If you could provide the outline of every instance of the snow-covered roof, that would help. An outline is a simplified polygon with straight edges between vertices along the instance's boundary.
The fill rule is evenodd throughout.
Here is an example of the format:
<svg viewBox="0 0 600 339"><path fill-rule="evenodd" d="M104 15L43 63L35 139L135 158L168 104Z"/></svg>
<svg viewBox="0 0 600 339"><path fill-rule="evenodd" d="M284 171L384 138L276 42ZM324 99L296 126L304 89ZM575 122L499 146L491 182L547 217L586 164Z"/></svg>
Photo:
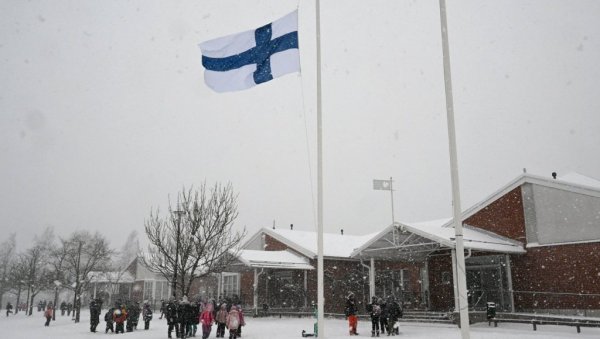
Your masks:
<svg viewBox="0 0 600 339"><path fill-rule="evenodd" d="M237 257L240 262L249 267L258 268L271 268L294 269L304 269L302 270L314 269L313 265L310 265L308 259L287 251L272 251L250 250L240 250Z"/></svg>
<svg viewBox="0 0 600 339"><path fill-rule="evenodd" d="M478 228L470 227L466 224L463 228L463 239L465 249L479 250L484 251L506 253L525 253L522 243ZM441 227L452 222L451 218L425 222L408 224L404 224L405 229L409 231L439 242L444 245L455 248L455 230L451 227Z"/></svg>
<svg viewBox="0 0 600 339"><path fill-rule="evenodd" d="M311 258L317 258L317 233L314 231L308 231L281 229L274 229L264 228L260 230L293 249ZM379 233L373 233L359 236L355 235L323 233L323 257L349 258L355 248L358 248Z"/></svg>
<svg viewBox="0 0 600 339"><path fill-rule="evenodd" d="M89 273L90 281L94 283L109 283L107 282L114 283L134 283L134 278L128 271L122 272L101 272L95 271Z"/></svg>
<svg viewBox="0 0 600 339"><path fill-rule="evenodd" d="M428 254L443 248L456 248L454 228L443 227L453 219L446 218L429 221L414 223L396 223L387 227L360 247L355 249L351 255L353 257L375 257L392 259L398 257L409 260L423 260ZM504 253L525 253L522 243L495 234L484 230L465 226L463 230L464 249Z"/></svg>

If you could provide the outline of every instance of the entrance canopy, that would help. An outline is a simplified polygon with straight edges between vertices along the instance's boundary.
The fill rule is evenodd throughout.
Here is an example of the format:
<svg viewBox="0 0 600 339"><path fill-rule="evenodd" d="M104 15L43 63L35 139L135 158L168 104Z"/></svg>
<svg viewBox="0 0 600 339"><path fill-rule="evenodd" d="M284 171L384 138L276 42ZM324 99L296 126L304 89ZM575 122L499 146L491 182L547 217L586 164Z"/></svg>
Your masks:
<svg viewBox="0 0 600 339"><path fill-rule="evenodd" d="M423 261L430 254L441 249L455 249L455 231L453 227L445 227L452 219L441 219L428 222L418 223L395 223L389 226L363 245L352 252L352 257L411 261ZM463 231L464 245L465 249L489 252L506 253L525 253L522 243L482 230L465 225Z"/></svg>
<svg viewBox="0 0 600 339"><path fill-rule="evenodd" d="M308 259L295 254L289 251L272 251L250 250L240 250L238 253L236 262L230 265L229 269L234 269L238 271L243 271L249 268L274 268L281 269L304 270L311 270L315 268L310 264Z"/></svg>

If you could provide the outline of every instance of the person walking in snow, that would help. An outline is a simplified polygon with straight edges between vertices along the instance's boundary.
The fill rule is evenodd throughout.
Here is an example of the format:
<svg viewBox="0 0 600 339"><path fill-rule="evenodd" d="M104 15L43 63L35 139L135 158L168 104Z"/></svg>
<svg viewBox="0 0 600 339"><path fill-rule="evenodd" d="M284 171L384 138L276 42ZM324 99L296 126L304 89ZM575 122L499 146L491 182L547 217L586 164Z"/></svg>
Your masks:
<svg viewBox="0 0 600 339"><path fill-rule="evenodd" d="M240 304L237 304L237 308L240 316L240 326L238 327L237 336L237 337L241 337L242 335L242 327L245 326L244 312Z"/></svg>
<svg viewBox="0 0 600 339"><path fill-rule="evenodd" d="M148 331L150 324L151 319L152 321L153 313L150 307L150 304L146 303L145 303L142 311L142 315L144 323L144 329Z"/></svg>
<svg viewBox="0 0 600 339"><path fill-rule="evenodd" d="M382 335L386 333L388 326L388 316L387 305L384 299L382 298L378 298L377 302L379 305L381 310L380 317L380 330Z"/></svg>
<svg viewBox="0 0 600 339"><path fill-rule="evenodd" d="M229 330L229 339L236 339L237 337L237 332L240 325L240 316L236 306L231 306L231 309L227 316L226 325Z"/></svg>
<svg viewBox="0 0 600 339"><path fill-rule="evenodd" d="M101 309L101 303L99 299L93 299L90 303L90 331L92 332L96 332L96 328L99 323L100 319Z"/></svg>
<svg viewBox="0 0 600 339"><path fill-rule="evenodd" d="M388 336L395 335L399 333L396 323L401 316L402 318L402 311L401 307L394 296L389 296L387 301L388 319Z"/></svg>
<svg viewBox="0 0 600 339"><path fill-rule="evenodd" d="M111 309L108 309L104 316L104 321L106 322L106 326L105 333L109 333L108 332L110 329L111 333L114 333L114 328L113 323L114 325L113 318L113 313L115 309L113 308L109 308Z"/></svg>
<svg viewBox="0 0 600 339"><path fill-rule="evenodd" d="M349 335L358 335L357 330L357 308L354 293L350 291L347 297L346 296L345 315L349 322Z"/></svg>
<svg viewBox="0 0 600 339"><path fill-rule="evenodd" d="M203 339L207 339L210 335L214 321L213 310L213 304L209 302L205 305L205 306L199 317L200 322L202 325L202 337Z"/></svg>
<svg viewBox="0 0 600 339"><path fill-rule="evenodd" d="M165 311L165 315L168 325L168 338L172 338L171 334L174 329L175 331L176 337L180 337L179 320L179 316L178 311L179 307L173 296L170 300L166 306Z"/></svg>
<svg viewBox="0 0 600 339"><path fill-rule="evenodd" d="M369 313L371 318L372 327L371 336L373 337L377 336L378 338L380 334L380 324L381 308L377 301L378 300L376 296L373 296L371 302L371 303L366 306L367 313Z"/></svg>
<svg viewBox="0 0 600 339"><path fill-rule="evenodd" d="M217 326L216 335L217 338L223 338L224 336L227 319L228 313L226 309L226 305L225 303L221 303L219 311L217 313L215 318Z"/></svg>
<svg viewBox="0 0 600 339"><path fill-rule="evenodd" d="M11 303L9 302L7 302L6 307L6 316L8 317L11 312L12 314L12 309L13 307Z"/></svg>
<svg viewBox="0 0 600 339"><path fill-rule="evenodd" d="M115 324L115 332L116 334L121 333L125 333L124 328L124 324L127 318L127 312L124 306L121 309L117 308L113 313L113 321Z"/></svg>
<svg viewBox="0 0 600 339"><path fill-rule="evenodd" d="M46 309L44 313L44 315L46 319L45 326L48 327L52 318L53 314L53 308L52 304L49 304Z"/></svg>

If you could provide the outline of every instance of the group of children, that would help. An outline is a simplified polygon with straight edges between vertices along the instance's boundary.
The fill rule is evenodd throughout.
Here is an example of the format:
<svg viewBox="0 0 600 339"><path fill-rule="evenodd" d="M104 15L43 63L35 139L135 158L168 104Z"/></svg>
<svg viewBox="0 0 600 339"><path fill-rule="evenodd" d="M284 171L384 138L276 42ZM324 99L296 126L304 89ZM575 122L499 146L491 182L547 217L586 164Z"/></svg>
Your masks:
<svg viewBox="0 0 600 339"><path fill-rule="evenodd" d="M124 304L116 303L115 307L108 309L104 316L106 324L105 334L109 331L116 333L125 333L125 327L127 327L127 332L131 332L137 328L140 312L139 306L136 302L128 306ZM153 314L149 304L145 303L141 312L142 318L144 322L144 329L149 330L150 321L152 320ZM125 326L126 320L127 322L127 326ZM91 332L95 332L95 328L94 330Z"/></svg>
<svg viewBox="0 0 600 339"><path fill-rule="evenodd" d="M190 303L185 295L179 302L172 299L168 303L161 307L161 311L165 314L168 324L168 338L171 338L171 334L174 329L178 338L195 337L198 325L202 325L202 338L207 339L210 335L213 324L217 325L216 338L224 338L225 334L225 328L229 329L229 339L235 339L241 336L241 329L245 324L243 313L241 307L225 302L218 304L213 300L205 303L199 301Z"/></svg>

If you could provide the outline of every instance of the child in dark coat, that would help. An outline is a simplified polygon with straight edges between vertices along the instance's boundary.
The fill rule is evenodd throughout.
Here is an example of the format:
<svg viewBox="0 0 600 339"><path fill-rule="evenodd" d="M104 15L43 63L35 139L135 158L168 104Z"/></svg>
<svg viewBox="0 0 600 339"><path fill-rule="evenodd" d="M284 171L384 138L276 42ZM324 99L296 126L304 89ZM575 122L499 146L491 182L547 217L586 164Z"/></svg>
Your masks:
<svg viewBox="0 0 600 339"><path fill-rule="evenodd" d="M380 306L377 302L377 297L373 295L372 299L372 303L368 304L366 308L368 313L369 313L371 318L372 326L371 336L373 337L377 336L378 338L380 334L380 329L379 324L380 326L381 307Z"/></svg>
<svg viewBox="0 0 600 339"><path fill-rule="evenodd" d="M106 321L106 326L105 333L109 333L108 332L110 329L111 333L114 333L114 328L113 324L114 324L113 320L113 316L114 308L110 308L105 314L104 317L105 323Z"/></svg>

